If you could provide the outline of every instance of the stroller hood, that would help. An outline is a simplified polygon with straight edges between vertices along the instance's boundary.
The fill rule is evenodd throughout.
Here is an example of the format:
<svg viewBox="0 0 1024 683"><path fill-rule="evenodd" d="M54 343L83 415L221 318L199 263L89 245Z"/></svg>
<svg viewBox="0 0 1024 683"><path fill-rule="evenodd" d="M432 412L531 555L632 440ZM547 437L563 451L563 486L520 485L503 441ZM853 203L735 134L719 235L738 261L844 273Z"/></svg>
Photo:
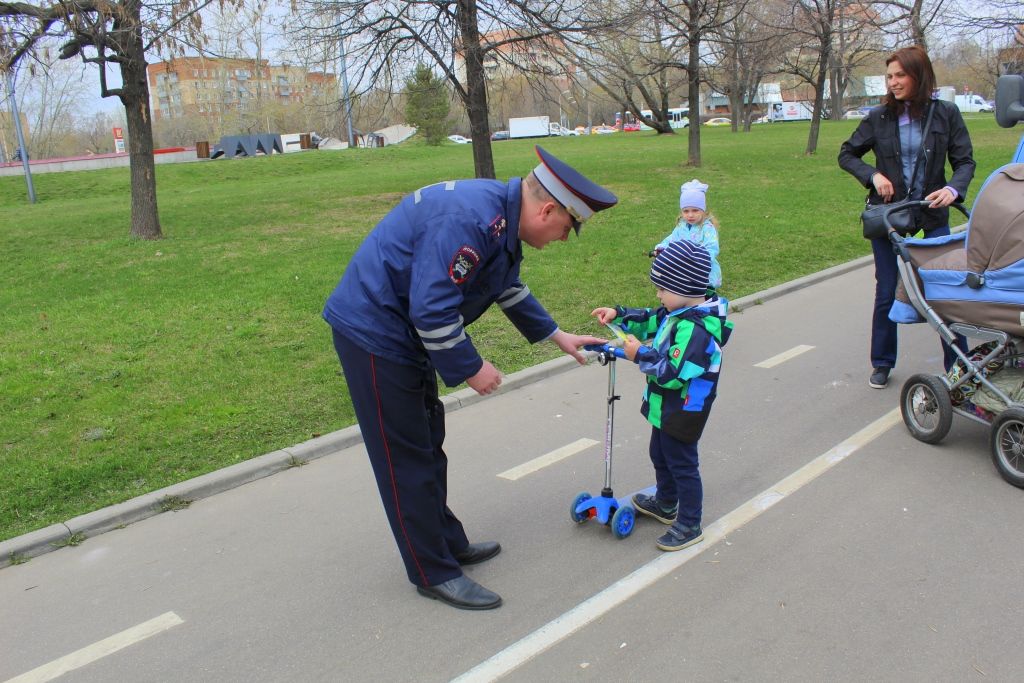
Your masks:
<svg viewBox="0 0 1024 683"><path fill-rule="evenodd" d="M996 171L986 180L975 202L969 223L966 249L967 271L977 273L1000 270L1018 262L1024 262L1024 163L1005 165Z"/></svg>

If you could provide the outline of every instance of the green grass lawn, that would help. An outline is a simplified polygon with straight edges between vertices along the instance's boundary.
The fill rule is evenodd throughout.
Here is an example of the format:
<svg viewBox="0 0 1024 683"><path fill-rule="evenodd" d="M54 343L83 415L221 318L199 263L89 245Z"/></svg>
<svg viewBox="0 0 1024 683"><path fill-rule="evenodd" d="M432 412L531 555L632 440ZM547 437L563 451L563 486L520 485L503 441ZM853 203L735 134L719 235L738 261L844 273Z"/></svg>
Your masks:
<svg viewBox="0 0 1024 683"><path fill-rule="evenodd" d="M0 311L0 540L351 425L354 421L321 307L365 233L404 193L436 181L473 175L472 150L467 144L430 148L414 142L394 147L157 166L159 203L165 239L154 243L128 240L129 178L127 169L35 175L38 204L28 205L23 177L0 177ZM602 333L587 313L599 304L655 304L645 253L675 225L679 184L696 176L709 184L709 208L721 221L723 292L732 299L870 253L857 221L865 192L835 164L838 148L858 122L824 122L818 155L804 157L808 123L758 125L747 135L716 127L702 130L703 167L686 167L686 135L658 137L651 132L545 140L541 144L620 196L620 205L588 222L580 238L527 253L523 278L566 330ZM491 313L469 329L483 354L506 374L556 356L554 345L528 346L500 314ZM1022 131L998 129L990 114L969 119L979 170L971 191L1012 154ZM493 146L499 178L526 174L537 162L532 141L503 141Z"/></svg>

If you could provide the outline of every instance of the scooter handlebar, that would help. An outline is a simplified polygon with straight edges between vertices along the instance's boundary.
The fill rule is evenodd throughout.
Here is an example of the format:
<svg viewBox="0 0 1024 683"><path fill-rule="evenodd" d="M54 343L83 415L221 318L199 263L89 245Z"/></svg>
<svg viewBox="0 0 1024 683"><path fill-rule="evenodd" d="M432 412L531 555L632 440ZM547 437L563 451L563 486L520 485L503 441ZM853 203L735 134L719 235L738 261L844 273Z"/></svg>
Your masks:
<svg viewBox="0 0 1024 683"><path fill-rule="evenodd" d="M592 344L588 344L583 347L585 350L612 355L621 358L626 358L626 356L623 349L619 347L613 346L610 344L602 344L598 345Z"/></svg>

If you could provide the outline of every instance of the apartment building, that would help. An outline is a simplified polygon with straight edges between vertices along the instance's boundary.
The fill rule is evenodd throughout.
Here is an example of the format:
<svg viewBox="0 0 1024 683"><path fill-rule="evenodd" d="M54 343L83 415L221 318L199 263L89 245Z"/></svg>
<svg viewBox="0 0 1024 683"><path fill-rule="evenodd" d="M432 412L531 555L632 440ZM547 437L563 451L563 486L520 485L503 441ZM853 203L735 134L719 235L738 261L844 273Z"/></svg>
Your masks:
<svg viewBox="0 0 1024 683"><path fill-rule="evenodd" d="M485 45L507 41L499 47L486 53L482 65L486 76L490 81L498 80L525 71L551 79L563 88L568 85L568 77L575 73L575 66L560 63L555 55L564 46L558 37L546 37L520 41L514 40L519 34L512 30L489 32L481 35L481 43ZM459 79L465 83L465 66L464 57L461 50L457 49L455 56L455 70Z"/></svg>
<svg viewBox="0 0 1024 683"><path fill-rule="evenodd" d="M151 64L147 67L151 107L155 121L179 118L193 115L208 116L230 111L252 110L266 104L291 105L337 98L337 76L332 73L309 71L296 66L284 65L272 65L266 60L195 57L183 57Z"/></svg>

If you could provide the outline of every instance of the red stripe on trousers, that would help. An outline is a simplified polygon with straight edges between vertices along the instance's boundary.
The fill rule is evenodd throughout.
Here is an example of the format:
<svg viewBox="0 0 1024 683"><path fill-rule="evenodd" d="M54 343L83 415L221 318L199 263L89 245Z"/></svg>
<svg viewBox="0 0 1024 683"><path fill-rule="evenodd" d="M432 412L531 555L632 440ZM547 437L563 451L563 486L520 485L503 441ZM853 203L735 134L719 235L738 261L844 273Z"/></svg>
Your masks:
<svg viewBox="0 0 1024 683"><path fill-rule="evenodd" d="M375 369L375 357L369 353L371 372L374 393L377 403L379 427L390 474L395 506L399 524L411 555L422 580L422 585L429 585L426 577L419 562L403 521L391 458L390 449L384 424L380 394L378 390Z"/></svg>

